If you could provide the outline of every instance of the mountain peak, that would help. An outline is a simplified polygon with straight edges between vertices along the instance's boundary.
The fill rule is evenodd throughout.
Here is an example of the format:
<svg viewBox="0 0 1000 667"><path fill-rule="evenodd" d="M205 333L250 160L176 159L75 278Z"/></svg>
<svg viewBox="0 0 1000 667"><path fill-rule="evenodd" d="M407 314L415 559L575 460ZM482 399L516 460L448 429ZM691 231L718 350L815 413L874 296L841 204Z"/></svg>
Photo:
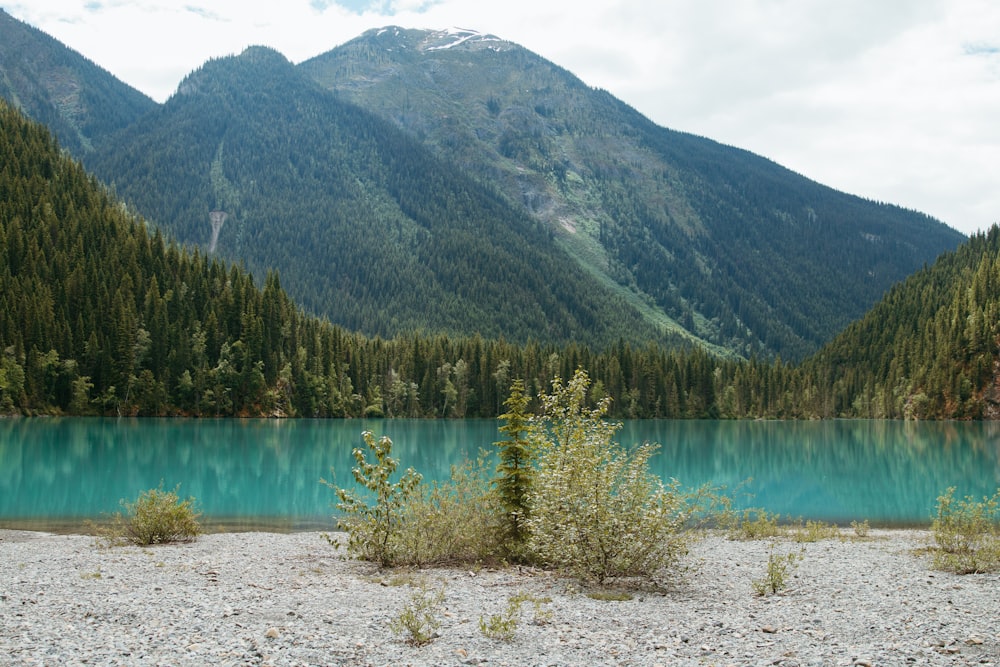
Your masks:
<svg viewBox="0 0 1000 667"><path fill-rule="evenodd" d="M513 44L494 35L464 28L452 27L441 30L415 29L408 29L397 26L387 26L382 28L372 29L363 34L362 38L384 42L389 39L402 48L410 48L420 51L435 51L459 48L470 50L490 49L495 50L510 48Z"/></svg>

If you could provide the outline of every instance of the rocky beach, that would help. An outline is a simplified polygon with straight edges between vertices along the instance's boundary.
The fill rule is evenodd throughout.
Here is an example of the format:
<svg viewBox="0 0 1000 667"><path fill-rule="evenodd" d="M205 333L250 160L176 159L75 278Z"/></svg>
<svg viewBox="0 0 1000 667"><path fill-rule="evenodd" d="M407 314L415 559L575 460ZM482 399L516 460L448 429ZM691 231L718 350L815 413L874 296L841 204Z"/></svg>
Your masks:
<svg viewBox="0 0 1000 667"><path fill-rule="evenodd" d="M536 568L384 570L346 558L319 533L213 533L189 543L149 547L103 547L91 536L0 530L0 665L28 665L720 665L782 666L861 665L1000 665L1000 575L958 575L932 570L929 531L873 529L865 540L850 536L800 544L793 541L736 541L711 533L695 544L686 560L687 572L668 574L656 589L631 591L631 600L594 599L594 589ZM439 624L430 643L417 647L393 627L407 604L442 590L445 597L431 612ZM777 595L757 596L752 583L765 580L770 553L797 555L787 574L787 588ZM487 638L479 622L503 616L513 595L523 597L512 639Z"/></svg>

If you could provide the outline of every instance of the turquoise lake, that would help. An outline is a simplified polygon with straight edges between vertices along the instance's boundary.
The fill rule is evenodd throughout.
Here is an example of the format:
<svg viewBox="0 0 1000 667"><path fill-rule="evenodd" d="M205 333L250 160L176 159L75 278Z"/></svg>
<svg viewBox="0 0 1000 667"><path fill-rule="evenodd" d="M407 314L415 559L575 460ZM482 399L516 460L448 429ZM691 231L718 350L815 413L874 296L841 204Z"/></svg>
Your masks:
<svg viewBox="0 0 1000 667"><path fill-rule="evenodd" d="M495 420L241 420L26 418L0 420L0 526L74 531L83 528L84 521L118 511L120 498L134 499L140 491L160 485L196 499L207 529L332 529L334 492L319 482L322 477L343 486L351 484L352 448L360 445L364 429L393 438L395 456L430 479L446 479L450 467L500 439ZM708 484L727 486L738 507L761 507L786 517L846 523L867 520L874 526L928 525L940 494L954 485L958 495L991 496L1000 486L1000 423L861 421L640 421L626 421L617 439L626 446L646 441L660 443L661 449L652 462L653 471L665 479L676 478L685 488Z"/></svg>

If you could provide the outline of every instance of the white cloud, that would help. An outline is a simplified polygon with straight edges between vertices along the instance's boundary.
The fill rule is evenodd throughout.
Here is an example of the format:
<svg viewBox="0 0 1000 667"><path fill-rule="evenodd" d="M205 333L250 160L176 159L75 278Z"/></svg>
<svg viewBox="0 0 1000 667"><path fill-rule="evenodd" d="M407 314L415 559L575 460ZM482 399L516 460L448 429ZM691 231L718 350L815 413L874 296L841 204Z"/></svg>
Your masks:
<svg viewBox="0 0 1000 667"><path fill-rule="evenodd" d="M164 100L186 74L212 58L238 52L252 43L273 46L295 63L324 52L371 28L392 24L432 28L459 26L491 33L518 43L580 76L588 84L606 89L662 125L703 135L760 153L814 179L845 191L925 211L966 232L1000 221L1000 192L994 176L1000 152L1000 6L992 0L909 0L901 4L855 0L620 0L585 9L570 0L482 2L466 0L299 0L189 0L186 6L163 0L20 0L3 5L7 11L56 37L156 99Z"/></svg>

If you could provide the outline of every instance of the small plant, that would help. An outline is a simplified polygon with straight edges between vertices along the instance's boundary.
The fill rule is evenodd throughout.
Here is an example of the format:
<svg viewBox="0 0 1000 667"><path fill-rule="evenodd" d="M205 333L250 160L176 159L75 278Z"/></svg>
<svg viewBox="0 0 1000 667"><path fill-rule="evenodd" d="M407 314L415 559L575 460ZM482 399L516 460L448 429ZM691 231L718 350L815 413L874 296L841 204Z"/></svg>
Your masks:
<svg viewBox="0 0 1000 667"><path fill-rule="evenodd" d="M349 489L341 488L324 480L320 481L333 489L340 501L336 507L345 515L338 520L338 527L348 533L348 552L364 560L373 561L384 567L394 565L401 556L399 538L403 517L408 500L418 492L422 477L411 468L407 469L402 478L395 482L389 481L398 466L398 461L391 456L392 442L386 435L376 441L373 432L366 431L362 434L364 442L375 458L374 463L368 463L364 449L356 448L351 452L357 464L352 470L355 481L375 495L374 503L369 505L366 498ZM333 538L327 538L333 545L337 544Z"/></svg>
<svg viewBox="0 0 1000 667"><path fill-rule="evenodd" d="M484 636L496 640L509 641L514 638L521 614L521 605L525 602L532 602L534 607L533 623L537 625L543 625L551 620L551 611L542 609L541 605L550 602L551 598L536 598L524 593L520 593L508 598L507 608L500 614L491 615L489 618L481 616L479 620L480 630Z"/></svg>
<svg viewBox="0 0 1000 667"><path fill-rule="evenodd" d="M955 487L951 487L943 495L938 497L937 515L932 525L936 548L934 554L934 564L936 568L962 574L993 572L1000 569L1000 490L991 498L984 497L980 502L969 496L959 501L954 498Z"/></svg>
<svg viewBox="0 0 1000 667"><path fill-rule="evenodd" d="M801 558L801 553L795 553L775 554L773 542L769 553L766 576L761 579L756 579L751 582L754 592L760 596L764 596L777 594L785 590L788 584L787 580Z"/></svg>
<svg viewBox="0 0 1000 667"><path fill-rule="evenodd" d="M426 584L422 584L418 589L411 594L410 598L398 616L390 622L390 628L396 634L405 635L407 643L417 646L425 645L436 637L436 632L440 625L440 621L436 615L438 608L443 603L445 595L444 587L432 591Z"/></svg>
<svg viewBox="0 0 1000 667"><path fill-rule="evenodd" d="M491 639L503 641L509 641L514 638L516 631L520 614L520 601L515 597L510 597L506 609L500 614L494 614L487 618L480 615L479 624L480 630L483 635Z"/></svg>
<svg viewBox="0 0 1000 667"><path fill-rule="evenodd" d="M729 532L730 539L747 541L773 538L779 536L783 530L779 524L780 514L771 514L762 509L745 509L741 518L736 519L735 524Z"/></svg>
<svg viewBox="0 0 1000 667"><path fill-rule="evenodd" d="M854 537L861 540L867 539L870 535L870 527L869 522L867 519L862 522L852 521L850 525L852 529Z"/></svg>
<svg viewBox="0 0 1000 667"><path fill-rule="evenodd" d="M165 492L162 481L157 488L142 492L134 502L120 501L125 513L118 512L112 518L111 525L101 530L108 545L127 544L146 546L176 542L188 542L194 540L202 531L198 520L201 514L195 510L195 501L192 497L182 501L177 494L179 484L173 491Z"/></svg>
<svg viewBox="0 0 1000 667"><path fill-rule="evenodd" d="M800 522L792 534L793 541L800 543L812 542L839 537L840 533L839 528L833 524L828 524L821 521L808 520L803 524Z"/></svg>
<svg viewBox="0 0 1000 667"><path fill-rule="evenodd" d="M594 591L586 594L589 598L600 601L629 601L633 599L633 595L626 591L617 591L606 590L602 591Z"/></svg>

